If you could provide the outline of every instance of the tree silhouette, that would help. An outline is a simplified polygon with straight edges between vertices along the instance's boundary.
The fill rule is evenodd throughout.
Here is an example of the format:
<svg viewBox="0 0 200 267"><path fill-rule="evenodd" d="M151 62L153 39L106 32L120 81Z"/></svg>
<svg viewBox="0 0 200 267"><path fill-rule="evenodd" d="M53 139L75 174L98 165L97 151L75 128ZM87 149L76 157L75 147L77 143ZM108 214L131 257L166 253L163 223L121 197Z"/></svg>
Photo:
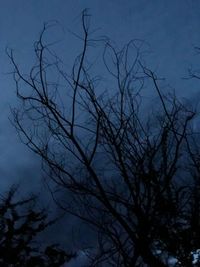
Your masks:
<svg viewBox="0 0 200 267"><path fill-rule="evenodd" d="M47 212L43 209L39 210L36 205L37 199L35 195L21 200L16 200L16 196L17 188L13 186L5 196L1 197L0 208L0 265L4 267L14 266L27 267L34 267L39 266L43 267L48 266L60 267L65 262L71 259L75 255L66 253L57 246L55 245L50 245L45 248L45 247L41 245L38 239L39 234L56 221L54 220L48 221Z"/></svg>
<svg viewBox="0 0 200 267"><path fill-rule="evenodd" d="M22 109L13 109L13 122L23 142L43 159L43 166L49 177L65 194L66 198L60 199L54 191L53 198L62 209L80 218L95 230L99 245L91 254L93 266L118 266L122 267L143 266L159 267L176 266L198 266L199 233L200 225L199 200L200 196L199 176L200 172L199 158L200 152L198 143L199 133L194 132L192 126L196 113L192 107L185 105L173 94L164 95L161 90L162 80L151 70L147 67L143 58L143 42L136 40L131 41L119 51L107 38L97 39L90 27L90 17L85 10L82 15L82 36L78 36L83 45L81 53L75 60L71 71L67 72L65 66L45 40L45 33L51 25L45 24L39 38L34 47L36 62L27 75L22 73L11 50L7 52L14 67L14 77L18 97L22 102ZM147 109L143 103L143 91L148 88L157 92L157 102L151 109ZM89 52L100 44L104 46L102 60L98 62L100 68L95 68ZM107 74L106 79L93 73L97 70L102 71L103 67Z"/></svg>

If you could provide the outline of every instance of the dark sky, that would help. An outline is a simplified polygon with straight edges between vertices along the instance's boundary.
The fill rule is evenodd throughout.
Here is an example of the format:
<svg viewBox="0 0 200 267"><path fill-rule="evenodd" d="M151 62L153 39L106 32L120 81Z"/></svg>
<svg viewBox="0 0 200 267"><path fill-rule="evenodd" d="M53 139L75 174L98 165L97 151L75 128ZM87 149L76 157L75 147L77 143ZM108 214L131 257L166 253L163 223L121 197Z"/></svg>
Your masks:
<svg viewBox="0 0 200 267"><path fill-rule="evenodd" d="M55 38L63 38L63 42L67 43L66 49L63 54L71 60L76 56L76 50L73 50L76 40L67 30L75 31L80 28L80 13L85 8L89 8L92 16L92 26L99 29L99 34L108 36L120 46L132 39L138 38L146 41L150 44L151 52L149 59L151 64L162 76L167 78L169 83L176 88L177 92L195 98L198 93L198 88L191 88L190 82L185 83L180 79L186 75L187 67L194 63L197 58L192 47L200 45L200 33L199 29L200 21L200 2L197 0L156 0L152 1L146 0L79 0L4 0L0 0L0 54L1 52L0 79L1 86L0 95L1 102L0 109L0 148L1 152L0 159L0 170L1 176L0 185L3 187L11 183L17 179L26 178L27 181L31 180L31 185L34 186L33 179L38 174L28 171L32 169L36 170L39 165L34 156L30 153L20 144L15 132L8 121L9 111L9 105L15 106L16 98L14 93L15 89L11 76L4 74L12 70L4 51L6 46L13 48L20 63L24 66L29 66L30 61L33 49L33 43L36 39L45 21L58 20L65 31Z"/></svg>
<svg viewBox="0 0 200 267"><path fill-rule="evenodd" d="M15 181L21 180L27 190L34 190L40 187L38 181L41 177L39 160L21 144L14 129L10 124L8 119L9 113L9 106L16 106L15 86L11 76L6 74L12 70L11 66L8 59L5 54L5 49L7 46L13 48L19 61L24 67L28 66L32 59L33 43L36 39L45 21L58 20L63 30L55 35L55 39L59 38L67 45L63 47L63 56L68 58L69 62L73 60L76 55L76 39L70 34L68 30L76 31L80 26L80 13L85 8L89 8L92 16L92 26L99 29L99 35L104 35L108 36L120 46L126 43L131 39L141 39L147 41L151 48L151 53L148 58L150 65L160 73L162 77L166 77L169 84L178 91L177 93L190 99L198 101L200 95L199 93L198 84L193 85L193 81L185 81L181 78L186 76L188 67L197 64L199 59L195 53L193 47L200 45L200 0L195 0L79 0L0 0L0 99L1 103L0 108L0 186L2 190Z"/></svg>

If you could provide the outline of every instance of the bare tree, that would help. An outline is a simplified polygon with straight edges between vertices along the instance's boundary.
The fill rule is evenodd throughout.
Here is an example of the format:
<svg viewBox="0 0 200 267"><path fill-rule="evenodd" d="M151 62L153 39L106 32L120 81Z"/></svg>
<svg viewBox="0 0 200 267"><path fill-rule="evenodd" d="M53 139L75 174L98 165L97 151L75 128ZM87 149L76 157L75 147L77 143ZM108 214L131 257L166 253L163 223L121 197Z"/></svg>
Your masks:
<svg viewBox="0 0 200 267"><path fill-rule="evenodd" d="M75 60L71 72L67 72L61 61L45 40L45 34L50 24L45 24L39 38L34 47L36 58L36 63L27 75L22 73L11 50L8 54L14 67L14 77L18 97L22 102L21 109L12 109L14 124L23 142L43 159L43 166L48 176L65 194L66 198L57 198L56 191L51 193L58 205L68 212L78 217L92 227L97 235L98 243L92 262L93 266L150 266L154 267L179 266L194 266L194 255L199 249L200 216L199 211L199 167L197 147L194 143L196 138L192 129L192 122L196 114L192 109L182 104L175 95L164 96L160 87L161 82L154 72L147 68L143 59L143 41L133 40L119 50L107 39L95 40L93 32L90 28L90 18L86 10L82 14L82 36L79 36L83 44L82 51ZM90 51L98 44L104 45L102 58L99 62L99 67L108 73L106 90L102 89L105 83L103 78L94 74L95 67L90 59ZM143 102L142 92L146 89L154 89L158 97L158 103L148 111Z"/></svg>

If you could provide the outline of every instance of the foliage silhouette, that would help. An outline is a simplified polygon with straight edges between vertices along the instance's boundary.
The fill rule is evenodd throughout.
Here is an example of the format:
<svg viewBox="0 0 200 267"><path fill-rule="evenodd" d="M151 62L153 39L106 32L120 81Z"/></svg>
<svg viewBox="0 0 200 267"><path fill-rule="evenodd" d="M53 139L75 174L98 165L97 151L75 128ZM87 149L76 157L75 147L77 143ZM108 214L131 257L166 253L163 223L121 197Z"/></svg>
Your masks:
<svg viewBox="0 0 200 267"><path fill-rule="evenodd" d="M57 246L55 245L50 245L45 248L40 243L38 239L39 234L56 221L54 220L49 221L47 213L44 209L38 209L36 205L37 203L37 199L35 195L21 200L16 200L17 187L13 186L5 196L1 197L0 208L0 265L4 267L14 266L27 267L46 267L44 266L60 267L65 262L71 259L75 255L66 253Z"/></svg>

